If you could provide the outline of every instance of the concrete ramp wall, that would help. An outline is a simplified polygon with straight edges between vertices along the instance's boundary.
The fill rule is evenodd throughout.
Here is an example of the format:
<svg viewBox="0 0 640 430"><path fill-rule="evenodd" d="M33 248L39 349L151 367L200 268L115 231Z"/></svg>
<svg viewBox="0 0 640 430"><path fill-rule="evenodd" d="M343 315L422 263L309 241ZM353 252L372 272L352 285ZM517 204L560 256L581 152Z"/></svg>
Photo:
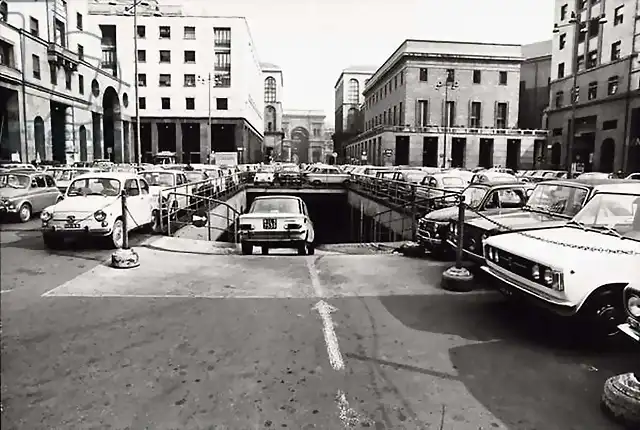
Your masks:
<svg viewBox="0 0 640 430"><path fill-rule="evenodd" d="M356 210L361 211L364 216L372 218L376 216L374 220L380 225L394 232L399 240L412 240L412 221L410 216L395 210L383 204L353 190L349 190L348 195L348 204ZM375 215L388 211L382 215L378 216Z"/></svg>
<svg viewBox="0 0 640 430"><path fill-rule="evenodd" d="M215 242L235 221L235 213L225 205L220 204L211 210L209 214L211 229L211 240ZM180 229L177 233L173 234L174 237L202 240L208 240L208 236L207 227L196 227L191 224ZM246 192L243 190L228 199L225 203L239 212L246 207Z"/></svg>

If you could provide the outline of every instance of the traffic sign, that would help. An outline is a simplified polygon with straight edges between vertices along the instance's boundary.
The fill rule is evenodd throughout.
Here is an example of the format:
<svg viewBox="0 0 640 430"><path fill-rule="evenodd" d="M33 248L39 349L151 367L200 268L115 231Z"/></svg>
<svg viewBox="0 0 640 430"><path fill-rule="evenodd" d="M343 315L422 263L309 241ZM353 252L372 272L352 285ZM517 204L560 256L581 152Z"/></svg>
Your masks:
<svg viewBox="0 0 640 430"><path fill-rule="evenodd" d="M204 209L199 209L193 214L192 215L192 224L196 227L203 227L207 225L209 219L209 215L207 211Z"/></svg>

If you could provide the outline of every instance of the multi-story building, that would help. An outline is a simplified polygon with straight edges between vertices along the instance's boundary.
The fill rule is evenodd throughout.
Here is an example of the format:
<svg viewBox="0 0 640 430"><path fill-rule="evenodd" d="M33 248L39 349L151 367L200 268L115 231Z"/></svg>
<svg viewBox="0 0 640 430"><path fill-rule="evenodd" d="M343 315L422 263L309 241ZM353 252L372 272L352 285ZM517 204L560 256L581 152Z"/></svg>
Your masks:
<svg viewBox="0 0 640 430"><path fill-rule="evenodd" d="M552 165L566 167L569 162L578 170L611 172L619 170L640 171L640 61L638 57L638 0L589 1L585 0L555 0L554 5L555 26L552 51L551 104L548 114L548 126L551 131L549 157ZM569 145L572 149L569 157Z"/></svg>
<svg viewBox="0 0 640 430"><path fill-rule="evenodd" d="M320 110L285 110L283 117L283 126L284 138L282 154L283 161L306 163L322 162L325 144L325 126L324 124L326 116L324 112Z"/></svg>
<svg viewBox="0 0 640 430"><path fill-rule="evenodd" d="M339 162L344 160L343 144L364 131L364 114L361 108L364 101L363 91L369 78L374 74L376 68L372 66L352 66L342 71L334 87L335 115L334 121L335 129L335 133L333 136L335 150L338 152L338 160Z"/></svg>
<svg viewBox="0 0 640 430"><path fill-rule="evenodd" d="M137 26L134 31L132 1L107 2L103 0L92 0L89 17L101 28L102 40L103 68L111 74L121 73L113 65L118 64L124 65L122 73L135 73L132 58L137 60L137 81L139 89L140 141L145 159L161 150L175 152L180 162L207 162L212 152L239 152L239 159L249 163L261 151L263 136L263 81L262 72L246 19L241 17L202 16L189 13L178 6L163 6L148 2L138 5L136 12Z"/></svg>
<svg viewBox="0 0 640 430"><path fill-rule="evenodd" d="M133 155L131 117L133 113L133 89L126 76L114 76L101 69L100 29L87 18L87 1L54 0L45 2L0 2L0 101L2 158L19 159L23 162L53 160L63 163L105 158L121 162L130 160Z"/></svg>
<svg viewBox="0 0 640 430"><path fill-rule="evenodd" d="M526 129L546 129L546 117L545 112L549 105L549 89L551 73L551 59L552 41L549 40L522 46L522 53L524 60L520 69L520 83L518 127Z"/></svg>
<svg viewBox="0 0 640 430"><path fill-rule="evenodd" d="M255 160L264 155L265 162L272 159L279 160L283 159L282 153L284 137L282 126L283 106L282 106L284 82L282 69L276 65L268 63L262 63L262 68L264 80L264 102L265 106L264 121L264 141L262 154L255 154Z"/></svg>
<svg viewBox="0 0 640 430"><path fill-rule="evenodd" d="M533 166L534 151L545 146L546 131L517 129L520 68L523 60L520 45L512 45L414 40L405 40L369 80L364 90L365 131L349 142L347 152L350 160L365 163L388 165L460 166L469 167L503 165L519 169Z"/></svg>

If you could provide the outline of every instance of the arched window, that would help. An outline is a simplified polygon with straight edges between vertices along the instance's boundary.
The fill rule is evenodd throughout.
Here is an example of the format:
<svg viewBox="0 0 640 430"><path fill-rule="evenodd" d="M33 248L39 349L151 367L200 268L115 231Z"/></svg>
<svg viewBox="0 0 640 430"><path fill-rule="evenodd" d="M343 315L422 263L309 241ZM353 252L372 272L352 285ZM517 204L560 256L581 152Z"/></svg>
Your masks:
<svg viewBox="0 0 640 430"><path fill-rule="evenodd" d="M349 81L348 92L348 103L353 104L358 104L359 102L359 98L360 92L359 87L359 83L356 79L352 79Z"/></svg>
<svg viewBox="0 0 640 430"><path fill-rule="evenodd" d="M352 132L356 131L355 130L355 123L356 119L357 111L355 108L351 108L348 110L347 119L347 131Z"/></svg>
<svg viewBox="0 0 640 430"><path fill-rule="evenodd" d="M276 98L277 92L276 81L273 77L268 77L265 79L264 96L264 103L276 103Z"/></svg>
<svg viewBox="0 0 640 430"><path fill-rule="evenodd" d="M276 111L274 107L272 106L267 106L265 110L265 130L270 132L276 130Z"/></svg>

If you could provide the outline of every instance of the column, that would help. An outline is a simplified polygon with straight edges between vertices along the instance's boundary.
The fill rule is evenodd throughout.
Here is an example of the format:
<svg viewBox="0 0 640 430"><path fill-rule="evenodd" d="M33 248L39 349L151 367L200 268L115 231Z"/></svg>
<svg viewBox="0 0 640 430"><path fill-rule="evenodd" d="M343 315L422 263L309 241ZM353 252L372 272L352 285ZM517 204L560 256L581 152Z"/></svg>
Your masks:
<svg viewBox="0 0 640 430"><path fill-rule="evenodd" d="M208 121L203 121L199 123L200 144L200 148L201 162L206 163L210 163L211 144L208 140Z"/></svg>
<svg viewBox="0 0 640 430"><path fill-rule="evenodd" d="M131 127L131 122L127 121L123 121L123 162L128 163L132 162L132 148L131 144L132 140Z"/></svg>
<svg viewBox="0 0 640 430"><path fill-rule="evenodd" d="M151 121L150 125L151 129L151 148L152 156L155 156L159 151L158 133L158 129L157 122L155 121Z"/></svg>
<svg viewBox="0 0 640 430"><path fill-rule="evenodd" d="M182 127L182 123L176 120L175 124L175 128L176 150L176 158L178 163L183 163L190 162L190 155L186 156L189 157L185 160L183 156L183 140Z"/></svg>
<svg viewBox="0 0 640 430"><path fill-rule="evenodd" d="M92 160L102 159L104 151L102 145L102 119L99 113L92 112Z"/></svg>
<svg viewBox="0 0 640 430"><path fill-rule="evenodd" d="M124 153L123 122L120 117L114 117L114 153L114 163L122 163L124 160Z"/></svg>
<svg viewBox="0 0 640 430"><path fill-rule="evenodd" d="M73 114L73 107L69 106L65 106L64 111L64 116L65 120L64 127L65 139L65 143L66 165L72 165L75 161L74 133Z"/></svg>

